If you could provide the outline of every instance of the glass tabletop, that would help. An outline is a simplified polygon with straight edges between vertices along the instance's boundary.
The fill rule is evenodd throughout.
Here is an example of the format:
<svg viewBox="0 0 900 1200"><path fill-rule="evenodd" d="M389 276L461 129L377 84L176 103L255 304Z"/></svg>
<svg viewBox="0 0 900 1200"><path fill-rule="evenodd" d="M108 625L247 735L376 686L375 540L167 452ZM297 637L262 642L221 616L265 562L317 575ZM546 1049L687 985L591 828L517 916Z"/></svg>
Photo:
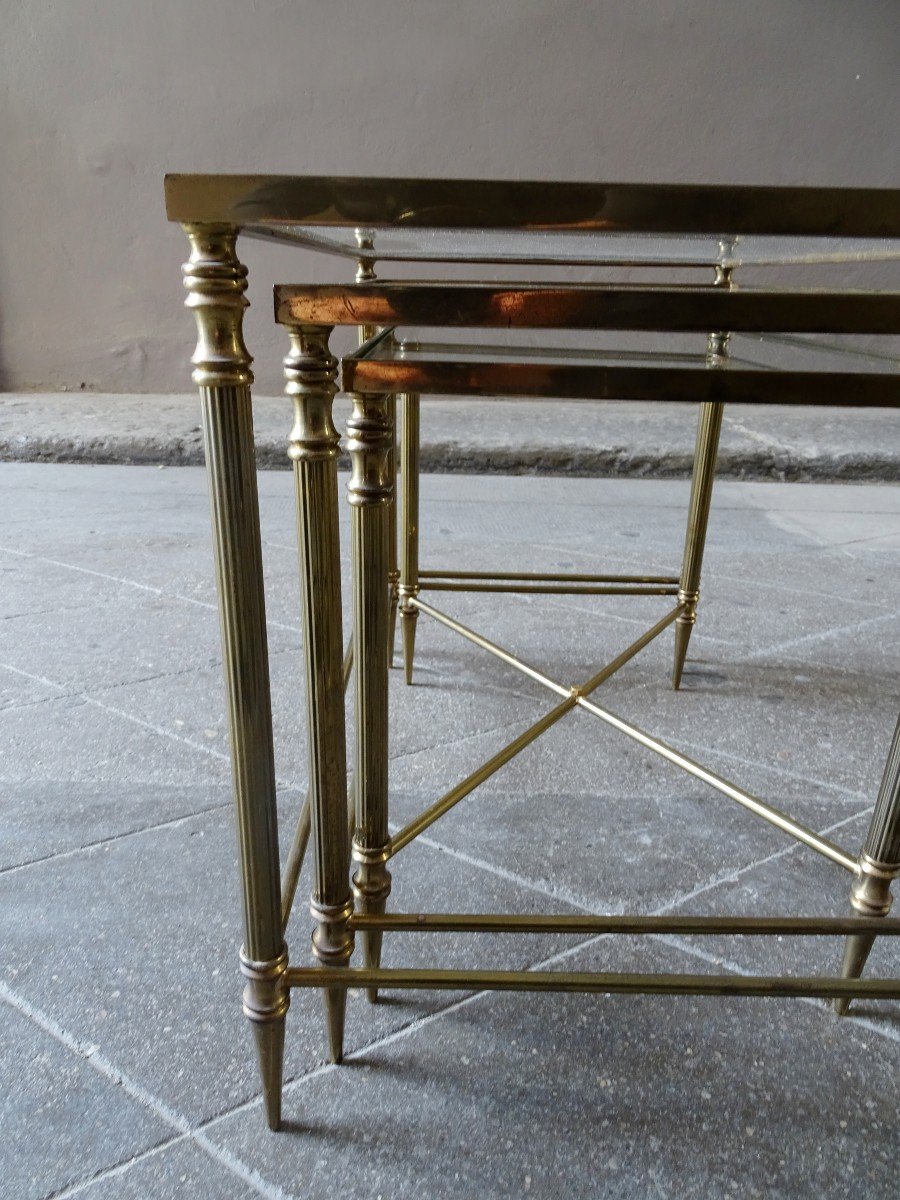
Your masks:
<svg viewBox="0 0 900 1200"><path fill-rule="evenodd" d="M347 258L386 262L678 268L689 268L847 264L900 261L900 239L740 236L729 238L699 235L642 235L592 231L588 232L394 227L374 229L272 224L246 226L243 233Z"/></svg>
<svg viewBox="0 0 900 1200"><path fill-rule="evenodd" d="M764 335L732 334L728 340L728 357L708 359L706 338L683 336L679 339L657 340L643 345L636 337L627 345L558 345L550 347L517 343L438 341L384 331L344 360L378 363L470 363L503 364L518 363L552 367L574 366L695 368L706 367L729 371L754 370L879 374L895 376L900 390L900 339L890 339L889 345L865 345L852 338L830 339L827 343L798 335Z"/></svg>

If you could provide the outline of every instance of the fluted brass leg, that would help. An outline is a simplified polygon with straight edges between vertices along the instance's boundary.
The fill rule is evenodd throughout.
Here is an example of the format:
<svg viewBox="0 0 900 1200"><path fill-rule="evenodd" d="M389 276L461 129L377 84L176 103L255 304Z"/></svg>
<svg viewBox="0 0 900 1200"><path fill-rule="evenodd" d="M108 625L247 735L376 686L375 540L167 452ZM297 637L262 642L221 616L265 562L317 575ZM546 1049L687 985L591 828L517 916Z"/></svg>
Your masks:
<svg viewBox="0 0 900 1200"><path fill-rule="evenodd" d="M337 471L339 438L331 417L337 363L328 350L329 326L300 325L289 328L290 351L285 360L286 392L293 399L295 420L290 436L289 455L294 463L308 722L313 887L311 911L316 923L312 938L314 953L323 965L346 967L353 949L353 935L348 923L352 913L346 800L347 788ZM331 987L324 992L331 1057L336 1063L342 1060L346 990Z"/></svg>
<svg viewBox="0 0 900 1200"><path fill-rule="evenodd" d="M675 689L679 688L691 633L696 620L701 571L709 516L720 431L724 406L714 402L706 402L700 405L688 521L678 597L686 607L675 623L675 649L672 682Z"/></svg>
<svg viewBox="0 0 900 1200"><path fill-rule="evenodd" d="M405 678L407 684L412 684L416 627L419 612L410 602L419 592L418 538L419 534L419 488L420 400L418 395L409 394L401 396L402 412L402 426L400 447L401 463L401 510L400 521L401 543L399 584L398 589Z"/></svg>
<svg viewBox="0 0 900 1200"><path fill-rule="evenodd" d="M353 857L356 867L352 882L360 913L383 914L392 879L386 865L389 853L388 810L388 646L390 596L387 584L390 559L391 507L394 480L389 456L394 437L389 396L352 396L352 410L347 429L352 468L348 489L351 512L351 548L353 575L353 626L355 677L356 754L355 770L356 826L353 842ZM376 967L380 964L381 934L369 931L360 934L365 966ZM377 988L368 991L370 1001L377 999Z"/></svg>
<svg viewBox="0 0 900 1200"><path fill-rule="evenodd" d="M246 980L242 1005L254 1031L268 1122L272 1130L280 1126L284 1027L290 993L283 983L288 961L282 933L275 778L260 534L250 389L252 360L243 342L242 327L247 273L236 257L236 228L219 225L186 225L192 255L183 268L188 297L185 305L195 314L198 332L193 378L200 391L212 520L242 885L244 940L240 964Z"/></svg>
<svg viewBox="0 0 900 1200"><path fill-rule="evenodd" d="M891 882L900 875L900 719L898 719L871 822L860 858L857 878L851 890L851 903L856 913L865 917L884 917L892 905ZM848 936L841 970L843 978L860 978L875 940L874 934ZM849 1010L851 999L840 998L834 1002L836 1012L842 1016Z"/></svg>
<svg viewBox="0 0 900 1200"><path fill-rule="evenodd" d="M389 457L389 472L393 485L389 506L389 540L388 544L389 558L388 580L389 588L389 627L388 640L389 668L394 666L396 631L399 602L398 529L396 498L396 486L398 459L396 443L396 397L392 394L388 399L389 420L393 431Z"/></svg>

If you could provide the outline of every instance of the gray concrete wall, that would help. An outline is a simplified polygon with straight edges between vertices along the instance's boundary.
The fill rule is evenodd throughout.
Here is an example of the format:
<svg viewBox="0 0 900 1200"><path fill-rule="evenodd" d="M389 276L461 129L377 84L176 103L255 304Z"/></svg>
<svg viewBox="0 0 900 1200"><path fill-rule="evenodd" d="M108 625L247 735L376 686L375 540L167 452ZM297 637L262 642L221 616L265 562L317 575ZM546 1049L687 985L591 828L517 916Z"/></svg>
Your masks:
<svg viewBox="0 0 900 1200"><path fill-rule="evenodd" d="M164 219L162 177L166 171L365 173L592 179L898 185L900 9L896 0L627 0L103 0L1 0L0 85L6 93L0 123L0 380L9 389L185 390L194 329L179 304L183 236ZM271 326L269 290L275 280L325 277L343 267L246 241L242 250L253 280L248 336L262 390L278 391L283 340Z"/></svg>

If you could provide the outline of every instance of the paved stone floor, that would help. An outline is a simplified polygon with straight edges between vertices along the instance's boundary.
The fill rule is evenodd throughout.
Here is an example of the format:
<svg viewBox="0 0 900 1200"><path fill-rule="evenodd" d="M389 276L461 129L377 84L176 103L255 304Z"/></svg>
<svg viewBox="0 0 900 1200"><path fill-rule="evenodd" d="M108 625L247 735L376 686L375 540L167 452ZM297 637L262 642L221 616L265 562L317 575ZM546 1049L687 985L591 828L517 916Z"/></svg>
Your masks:
<svg viewBox="0 0 900 1200"><path fill-rule="evenodd" d="M380 1197L896 1197L899 1148L900 1005L867 1003L841 1022L819 1002L423 993L371 1005L350 995L346 1066L326 1066L318 998L298 994L289 1015L284 1133L265 1132L248 1036L239 1010L237 876L204 477L199 469L6 465L0 467L0 815L0 1072L0 1197L14 1197ZM722 483L711 522L702 609L681 694L668 688L672 636L663 636L602 689L606 704L855 851L861 843L900 700L900 491L886 487ZM560 912L846 913L848 876L582 712L575 712L396 858L394 904L408 909ZM685 483L427 476L423 481L423 566L677 571L687 489ZM399 826L550 706L549 693L422 617L415 688L392 678L392 805ZM834 942L679 938L632 940L399 935L387 950L389 963L694 971L831 970L840 956ZM564 682L584 680L664 611L665 600L488 597L444 596L445 607ZM260 476L283 841L305 786L305 747L290 475ZM295 957L304 960L310 921L299 903L288 935ZM900 955L882 938L871 957L872 973L899 973Z"/></svg>

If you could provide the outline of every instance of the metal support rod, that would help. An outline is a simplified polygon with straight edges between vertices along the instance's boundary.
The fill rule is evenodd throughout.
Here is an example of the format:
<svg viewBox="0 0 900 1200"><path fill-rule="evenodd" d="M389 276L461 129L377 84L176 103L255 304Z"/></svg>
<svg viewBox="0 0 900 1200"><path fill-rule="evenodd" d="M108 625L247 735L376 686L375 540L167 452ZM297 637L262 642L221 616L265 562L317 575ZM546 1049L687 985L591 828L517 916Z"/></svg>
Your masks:
<svg viewBox="0 0 900 1200"><path fill-rule="evenodd" d="M313 881L310 909L316 923L312 939L315 956L328 967L345 968L353 949L353 935L348 922L353 909L350 887L345 724L337 465L340 441L332 416L337 364L328 347L330 327L306 324L289 327L290 350L284 362L286 392L294 404L294 419L288 448L294 471L306 691ZM327 1028L332 1060L341 1061L346 999L346 990L332 987L325 992Z"/></svg>
<svg viewBox="0 0 900 1200"><path fill-rule="evenodd" d="M391 502L394 486L391 452L394 436L389 395L352 395L352 412L347 424L347 443L352 469L347 492L351 509L351 548L353 583L353 637L355 669L355 765L356 821L352 853L354 865L353 886L358 911L383 913L392 880L386 865L389 854L388 809L388 696L390 593L388 584L391 530ZM373 969L380 964L381 934L374 930L361 936L364 965ZM373 989L368 998L377 999Z"/></svg>
<svg viewBox="0 0 900 1200"><path fill-rule="evenodd" d="M688 515L680 582L679 598L685 603L685 609L676 626L672 683L675 690L679 689L691 633L696 622L703 557L705 548L724 404L706 401L700 404ZM729 354L729 334L716 332L708 335L706 364L714 368L726 365ZM733 267L721 265L729 260L733 251L733 243L723 241L720 245L721 263L715 267L714 287L728 289L732 286Z"/></svg>
<svg viewBox="0 0 900 1200"><path fill-rule="evenodd" d="M243 1008L254 1034L268 1123L273 1130L280 1126L285 1019L290 999L283 980L287 957L280 917L280 890L276 792L261 543L250 387L252 382L251 359L242 335L247 270L236 257L236 228L222 225L189 225L184 228L191 245L190 259L183 268L188 307L195 316L198 336L192 376L200 391L214 547L243 903L244 940L240 958L244 977Z"/></svg>
<svg viewBox="0 0 900 1200"><path fill-rule="evenodd" d="M673 622L681 609L677 607L579 688L566 689L550 680L547 685L565 694L565 700L531 726L410 823L391 840L390 852L391 857L447 812L577 705L582 697L598 687ZM525 666L507 652L488 643L497 652L522 670ZM416 600L416 605L431 615L445 616Z"/></svg>
<svg viewBox="0 0 900 1200"><path fill-rule="evenodd" d="M289 968L285 975L288 986L299 988L337 987L350 989L374 987L403 990L463 990L581 993L835 998L845 996L900 1000L900 978L853 980L824 976L811 977L643 973L580 973L524 971L391 969L365 969Z"/></svg>
<svg viewBox="0 0 900 1200"><path fill-rule="evenodd" d="M389 851L391 857L425 830L497 771L575 707L576 701L574 696L568 696L562 703L556 706L480 767L421 814L391 839Z"/></svg>
<svg viewBox="0 0 900 1200"><path fill-rule="evenodd" d="M521 580L541 582L561 581L591 583L675 584L679 583L679 576L649 575L600 574L512 572L489 572L438 570L422 570L418 572L419 579L478 580L505 580L514 581Z"/></svg>
<svg viewBox="0 0 900 1200"><path fill-rule="evenodd" d="M389 596L389 647L388 656L389 666L393 665L395 633L398 600L397 529L397 515L393 489L387 506L389 510L388 580ZM356 283L366 283L376 280L374 242L371 231L357 228L355 232L357 246L361 253L357 260ZM363 324L358 327L358 342L361 349L379 335L378 327L372 324ZM389 450L388 469L392 479L396 480L397 461L396 454L396 444L395 439ZM392 394L386 397L392 430L396 425L396 399ZM379 331L392 341L393 332L390 328Z"/></svg>
<svg viewBox="0 0 900 1200"><path fill-rule="evenodd" d="M858 869L855 858L838 846L782 812L694 761L655 737L583 697L579 697L578 705L626 735L720 792L825 857L852 872Z"/></svg>
<svg viewBox="0 0 900 1200"><path fill-rule="evenodd" d="M679 605L585 684L575 689L567 689L516 658L508 652L417 598L416 607L521 671L558 694L575 694L577 705L714 788L832 861L854 873L858 870L856 859L843 849L787 815L687 757L665 743L612 713L590 702L586 697L679 616L684 606ZM405 845L408 840L405 829L399 836ZM440 801L429 812L444 803ZM391 847L396 847L397 837Z"/></svg>
<svg viewBox="0 0 900 1200"><path fill-rule="evenodd" d="M388 458L388 471L392 484L390 497L388 503L388 579L389 601L388 652L388 667L393 668L399 600L398 531L398 508L396 500L396 487L398 463L397 444L397 405L396 396L392 394L386 397L388 417L392 432Z"/></svg>
<svg viewBox="0 0 900 1200"><path fill-rule="evenodd" d="M806 917L701 916L667 915L552 915L423 913L386 913L380 916L354 914L350 923L356 930L379 929L386 932L476 932L520 934L571 933L598 935L680 935L835 936L858 933L877 933L889 936L900 936L900 919L849 917L830 918Z"/></svg>
<svg viewBox="0 0 900 1200"><path fill-rule="evenodd" d="M285 932L289 922L300 874L305 858L311 827L310 794L308 789L297 822L291 846L282 871L281 886L281 910L282 928ZM343 685L345 694L351 673L353 656L351 642L346 649L343 665Z"/></svg>
<svg viewBox="0 0 900 1200"><path fill-rule="evenodd" d="M413 597L408 602L418 610L425 613L475 644L486 650L557 694L566 697L570 695L570 689L556 682L481 635L423 601L418 597Z"/></svg>
<svg viewBox="0 0 900 1200"><path fill-rule="evenodd" d="M419 569L419 454L420 432L420 400L418 395L405 394L401 396L402 420L400 448L401 472L400 534L401 538L398 592L405 678L407 685L412 684L416 628L418 612L412 601L418 596L421 576Z"/></svg>
<svg viewBox="0 0 900 1200"><path fill-rule="evenodd" d="M481 592L560 595L642 595L651 596L670 595L675 596L680 594L678 585L625 585L553 584L500 582L496 583L473 581L453 581L420 579L421 590L452 592Z"/></svg>

